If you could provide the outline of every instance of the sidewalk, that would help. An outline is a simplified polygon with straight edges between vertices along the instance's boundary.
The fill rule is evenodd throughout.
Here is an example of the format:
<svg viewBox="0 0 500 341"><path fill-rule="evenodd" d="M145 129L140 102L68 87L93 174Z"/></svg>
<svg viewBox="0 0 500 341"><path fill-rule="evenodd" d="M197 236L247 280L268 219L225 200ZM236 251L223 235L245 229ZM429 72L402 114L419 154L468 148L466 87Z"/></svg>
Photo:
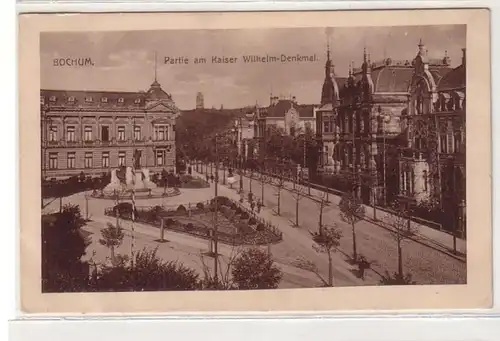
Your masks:
<svg viewBox="0 0 500 341"><path fill-rule="evenodd" d="M455 238L456 244L456 254L454 251L454 238L451 234L431 228L427 226L411 221L412 225L417 227L418 232L413 239L415 241L437 250L445 253L452 257L465 262L466 255L467 243L465 239ZM338 205L340 201L340 196L322 191L314 188L310 188L310 196L307 192L305 196L312 200L317 201L328 198L330 205ZM372 218L373 206L364 205L366 213L364 220L385 229L391 229L385 224L379 220L376 221ZM393 215L377 208L377 218L392 219ZM293 182L286 180L284 183L284 190L293 191ZM260 183L258 177L252 180ZM248 174L243 176L249 178ZM300 186L308 188L302 185Z"/></svg>
<svg viewBox="0 0 500 341"><path fill-rule="evenodd" d="M303 258L313 262L319 269L321 274L326 278L328 273L328 262L326 254L317 253L313 248L314 242L310 236L306 236L299 230L291 226L290 220L284 217L275 215L272 208L263 207L258 215L262 218L273 223L283 234L283 241L277 244L272 246L272 252L279 259L287 259L287 263L294 264L298 258ZM362 280L353 273L357 268L343 260L341 254L333 254L334 281L336 286L351 285L361 285L374 284L378 283L378 276L367 271L365 280ZM240 186L235 186L231 189L225 185L219 184L218 190L221 196L225 196L235 201L239 201L240 195L237 191ZM245 197L243 205L250 210L250 206ZM211 183L212 189L215 184ZM194 169L193 173L198 174Z"/></svg>
<svg viewBox="0 0 500 341"><path fill-rule="evenodd" d="M166 261L178 261L195 270L202 276L203 274L203 264L201 258L202 253L208 251L208 241L185 234L174 232L169 230L165 230L165 239L168 241L164 243L158 243L159 234L159 230L146 224L134 223L134 249L136 253L144 248L151 249L157 248L157 255L162 259ZM282 269L284 276L279 288L306 288L317 287L321 284L315 274L298 268L291 264L285 259L279 257L273 249L273 256L278 267ZM115 219L110 217L100 217L89 223L83 229L91 233L92 243L88 249L86 260L91 258L98 263L105 262L109 255L109 250L105 247L99 244L100 230L105 227L107 222L115 223ZM130 254L131 248L131 222L122 220L121 223L125 231L125 237L121 246L115 250L117 254ZM219 242L218 248L221 264L225 267L231 254L234 254L236 248ZM209 269L213 270L213 258L207 256L203 256L204 262ZM338 284L347 285L343 282Z"/></svg>

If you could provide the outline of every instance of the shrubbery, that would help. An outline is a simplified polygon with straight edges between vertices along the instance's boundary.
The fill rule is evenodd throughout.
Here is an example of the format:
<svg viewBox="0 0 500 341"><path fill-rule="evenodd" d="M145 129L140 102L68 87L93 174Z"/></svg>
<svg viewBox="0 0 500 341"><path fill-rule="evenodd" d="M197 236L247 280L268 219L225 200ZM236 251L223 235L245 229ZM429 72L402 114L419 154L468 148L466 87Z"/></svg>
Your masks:
<svg viewBox="0 0 500 341"><path fill-rule="evenodd" d="M179 215L185 215L187 214L187 210L184 205L183 206L182 204L178 206L177 210L176 210Z"/></svg>

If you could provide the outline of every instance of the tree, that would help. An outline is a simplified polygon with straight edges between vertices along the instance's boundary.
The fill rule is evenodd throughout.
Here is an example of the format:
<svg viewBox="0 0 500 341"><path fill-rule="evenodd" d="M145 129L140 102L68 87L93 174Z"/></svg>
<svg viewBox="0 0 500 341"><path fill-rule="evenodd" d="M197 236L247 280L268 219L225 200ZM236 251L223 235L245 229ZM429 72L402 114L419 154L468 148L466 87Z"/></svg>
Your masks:
<svg viewBox="0 0 500 341"><path fill-rule="evenodd" d="M291 192L295 200L296 206L295 223L295 227L299 227L299 204L300 200L304 197L307 190L304 186L300 185L297 184L293 190Z"/></svg>
<svg viewBox="0 0 500 341"><path fill-rule="evenodd" d="M258 248L251 248L242 252L240 256L235 261L233 265L232 272L233 281L238 289L248 290L249 289L273 289L277 288L283 276L282 272L274 262L271 254Z"/></svg>
<svg viewBox="0 0 500 341"><path fill-rule="evenodd" d="M262 173L261 173L259 177L259 179L261 183L261 197L262 205L264 205L264 192L265 184L271 182L272 178Z"/></svg>
<svg viewBox="0 0 500 341"><path fill-rule="evenodd" d="M104 246L110 249L111 257L111 262L114 263L115 261L115 248L119 247L122 244L124 236L123 228L118 225L114 225L110 223L107 223L107 228L101 230L102 238L99 239L99 243Z"/></svg>
<svg viewBox="0 0 500 341"><path fill-rule="evenodd" d="M328 257L329 267L329 271L328 282L329 286L333 286L333 271L332 254L336 251L340 244L340 240L342 236L342 232L334 226L322 226L322 234L316 233L312 233L313 240L316 244L315 249L318 252L322 252L326 253Z"/></svg>
<svg viewBox="0 0 500 341"><path fill-rule="evenodd" d="M387 214L384 220L391 234L391 237L395 240L397 244L398 262L398 274L400 278L404 278L403 265L403 251L402 249L404 240L410 240L418 231L417 226L411 224L411 217L407 205L403 205L395 201L392 205L394 214Z"/></svg>
<svg viewBox="0 0 500 341"><path fill-rule="evenodd" d="M229 255L227 258L221 256L217 257L218 267L218 275L216 276L212 269L206 264L203 254L200 255L200 257L203 269L203 275L204 275L202 283L203 289L214 290L231 290L236 289L231 273L235 261L242 251L242 248L237 246L233 246Z"/></svg>
<svg viewBox="0 0 500 341"><path fill-rule="evenodd" d="M354 262L357 262L357 252L356 233L355 228L356 224L364 218L365 213L365 209L360 199L348 192L343 195L339 204L338 205L341 212L341 219L345 222L351 225L352 232L353 246L353 258Z"/></svg>
<svg viewBox="0 0 500 341"><path fill-rule="evenodd" d="M273 183L273 184L276 188L277 200L277 215L280 215L281 211L280 213L281 203L280 205L281 193L282 189L285 188L285 184L286 182L284 177L283 174L278 175L280 176L274 178Z"/></svg>
<svg viewBox="0 0 500 341"><path fill-rule="evenodd" d="M69 205L64 205L60 213L58 213L42 216L42 292L73 292L86 290L88 274L88 264L80 260L86 253L86 248L91 243L89 239L80 228L86 224L81 214L79 206Z"/></svg>
<svg viewBox="0 0 500 341"><path fill-rule="evenodd" d="M322 232L323 224L323 212L325 207L329 205L330 201L328 199L328 194L327 192L323 192L319 197L317 202L319 207L319 216L318 231L321 235Z"/></svg>
<svg viewBox="0 0 500 341"><path fill-rule="evenodd" d="M117 260L113 266L103 266L100 275L97 280L96 289L99 291L111 291L115 292L132 291L165 291L169 290L174 291L195 290L200 288L198 274L193 270L175 261L164 261L157 256L157 248L150 250L144 249L136 253L135 258L133 262L126 257L117 257Z"/></svg>
<svg viewBox="0 0 500 341"><path fill-rule="evenodd" d="M316 252L322 253L326 253L328 257L328 280L324 279L316 265L311 261L301 258L297 259L294 263L295 266L304 270L309 271L317 275L322 282L324 286L333 287L334 283L333 274L333 261L332 257L334 252L338 249L342 235L342 232L334 226L322 226L322 234L315 232L311 232L312 239L315 243L313 246Z"/></svg>

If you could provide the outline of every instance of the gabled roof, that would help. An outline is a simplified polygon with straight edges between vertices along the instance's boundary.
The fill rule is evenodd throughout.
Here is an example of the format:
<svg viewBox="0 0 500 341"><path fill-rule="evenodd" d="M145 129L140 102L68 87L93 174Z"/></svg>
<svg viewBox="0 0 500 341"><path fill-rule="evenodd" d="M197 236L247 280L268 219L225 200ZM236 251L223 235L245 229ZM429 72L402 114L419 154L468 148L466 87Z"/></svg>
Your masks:
<svg viewBox="0 0 500 341"><path fill-rule="evenodd" d="M268 107L264 108L259 108L261 115L270 118L279 118L284 117L287 112L292 108L296 110L299 114L299 116L305 118L310 117L314 117L314 105L310 105L304 104L300 105L295 102L291 100L284 99L280 99L277 103Z"/></svg>

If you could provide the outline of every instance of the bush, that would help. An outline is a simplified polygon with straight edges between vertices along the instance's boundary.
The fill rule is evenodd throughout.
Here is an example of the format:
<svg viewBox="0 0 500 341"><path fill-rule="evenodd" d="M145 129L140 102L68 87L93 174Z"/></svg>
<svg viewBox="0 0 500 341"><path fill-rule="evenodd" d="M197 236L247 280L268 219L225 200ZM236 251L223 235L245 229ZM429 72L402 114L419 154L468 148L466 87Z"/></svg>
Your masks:
<svg viewBox="0 0 500 341"><path fill-rule="evenodd" d="M379 283L379 284L384 285L414 285L417 283L416 282L412 280L412 276L408 273L409 274L402 275L398 273L395 273L391 275L387 270L385 273L382 277Z"/></svg>
<svg viewBox="0 0 500 341"><path fill-rule="evenodd" d="M188 231L192 231L194 229L194 225L191 223L189 223L185 225L185 230Z"/></svg>
<svg viewBox="0 0 500 341"><path fill-rule="evenodd" d="M204 204L200 202L196 204L197 209L203 210L204 208Z"/></svg>
<svg viewBox="0 0 500 341"><path fill-rule="evenodd" d="M223 205L230 206L232 203L232 201L228 198L224 196L217 196L217 204L219 205ZM214 203L215 201L215 197L211 202Z"/></svg>
<svg viewBox="0 0 500 341"><path fill-rule="evenodd" d="M242 212L240 216L242 220L243 219L249 219L249 214L246 212Z"/></svg>
<svg viewBox="0 0 500 341"><path fill-rule="evenodd" d="M165 220L165 224L166 226L170 226L174 225L175 222L176 221L170 218L169 218Z"/></svg>
<svg viewBox="0 0 500 341"><path fill-rule="evenodd" d="M260 232L265 230L265 225L262 223L258 223L260 224L257 224L256 230Z"/></svg>
<svg viewBox="0 0 500 341"><path fill-rule="evenodd" d="M176 211L179 215L185 215L187 214L187 210L184 205L180 204L182 205L179 205Z"/></svg>
<svg viewBox="0 0 500 341"><path fill-rule="evenodd" d="M200 288L198 274L193 270L184 266L183 264L173 261L164 261L156 255L157 249L151 250L144 249L136 254L134 262L123 262L117 266L104 268L95 285L96 291L111 291L115 292L134 291L138 291L195 290Z"/></svg>
<svg viewBox="0 0 500 341"><path fill-rule="evenodd" d="M251 289L273 289L277 288L283 276L283 274L279 268L275 265L271 255L267 252L263 251L258 248L253 248L244 251L235 261L233 266L232 273L233 279L238 289L242 289L246 290Z"/></svg>
<svg viewBox="0 0 500 341"><path fill-rule="evenodd" d="M239 215L243 213L243 210L238 206L237 208L236 206L235 212L238 216Z"/></svg>
<svg viewBox="0 0 500 341"><path fill-rule="evenodd" d="M249 225L253 225L257 224L257 222L255 218L253 217L251 217L248 222Z"/></svg>

